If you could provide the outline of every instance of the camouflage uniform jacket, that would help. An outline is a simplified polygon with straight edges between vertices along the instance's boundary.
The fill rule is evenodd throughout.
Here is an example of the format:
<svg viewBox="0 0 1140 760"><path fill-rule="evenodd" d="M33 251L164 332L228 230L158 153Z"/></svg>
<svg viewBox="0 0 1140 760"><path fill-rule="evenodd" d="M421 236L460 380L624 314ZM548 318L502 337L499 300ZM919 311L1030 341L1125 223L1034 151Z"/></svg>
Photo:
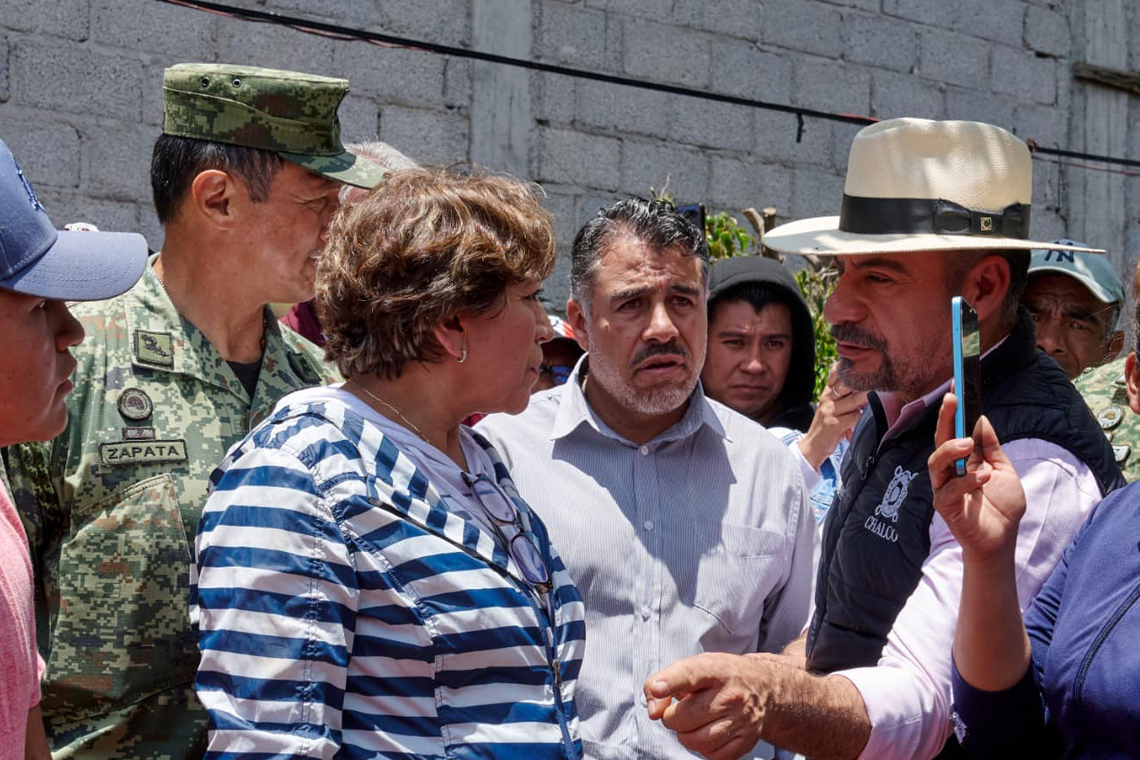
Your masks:
<svg viewBox="0 0 1140 760"><path fill-rule="evenodd" d="M1125 479L1130 483L1140 480L1140 454L1137 450L1140 445L1140 416L1131 413L1126 388L1125 365L1126 357L1122 357L1107 364L1086 371L1074 380L1074 384L1103 430L1112 445L1115 457Z"/></svg>
<svg viewBox="0 0 1140 760"><path fill-rule="evenodd" d="M266 309L266 346L253 400L204 334L179 315L149 264L143 278L128 292L112 300L74 306L88 337L74 352L77 361L68 428L50 444L15 446L4 451L11 488L26 529L36 571L37 636L46 665L41 706L54 756L60 758L201 759L205 746L206 714L194 696L193 683L200 654L188 618L189 567L198 520L205 502L209 475L230 448L271 411L277 400L292 390L336 379L314 346L291 331L281 329Z"/></svg>

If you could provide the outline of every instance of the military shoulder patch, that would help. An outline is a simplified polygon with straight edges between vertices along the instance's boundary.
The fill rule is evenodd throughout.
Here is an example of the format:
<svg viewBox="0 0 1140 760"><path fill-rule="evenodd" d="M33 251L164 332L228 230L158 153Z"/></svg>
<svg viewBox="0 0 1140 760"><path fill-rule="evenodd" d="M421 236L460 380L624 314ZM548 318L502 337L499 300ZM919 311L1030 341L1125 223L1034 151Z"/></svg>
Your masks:
<svg viewBox="0 0 1140 760"><path fill-rule="evenodd" d="M122 428L122 437L123 441L154 440L157 438L155 427L137 427L131 426Z"/></svg>
<svg viewBox="0 0 1140 760"><path fill-rule="evenodd" d="M141 421L150 417L153 412L153 403L144 390L137 388L129 388L122 391L119 397L117 405L120 414L126 419L134 421Z"/></svg>
<svg viewBox="0 0 1140 760"><path fill-rule="evenodd" d="M101 464L109 467L168 462L184 462L188 460L185 440L173 440L129 441L110 443L103 443L99 445Z"/></svg>
<svg viewBox="0 0 1140 760"><path fill-rule="evenodd" d="M135 330L135 356L141 362L148 364L165 367L174 367L174 351L173 338L170 333Z"/></svg>

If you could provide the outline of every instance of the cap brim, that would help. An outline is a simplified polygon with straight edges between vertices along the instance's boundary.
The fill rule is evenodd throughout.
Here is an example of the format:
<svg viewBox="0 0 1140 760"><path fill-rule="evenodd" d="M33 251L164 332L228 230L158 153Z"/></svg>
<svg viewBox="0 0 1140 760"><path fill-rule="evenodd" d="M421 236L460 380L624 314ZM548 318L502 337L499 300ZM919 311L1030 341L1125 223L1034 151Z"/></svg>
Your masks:
<svg viewBox="0 0 1140 760"><path fill-rule="evenodd" d="M1118 297L1103 287L1091 277L1069 269L1047 265L1032 266L1029 272L1030 276L1041 274L1061 274L1075 279L1087 288L1096 299L1105 304L1110 304L1123 302L1124 298L1123 292Z"/></svg>
<svg viewBox="0 0 1140 760"><path fill-rule="evenodd" d="M11 277L0 282L0 287L34 296L67 301L86 301L107 299L125 292L141 277L147 262L148 250L145 238L137 233L60 231L56 241L41 258Z"/></svg>
<svg viewBox="0 0 1140 760"><path fill-rule="evenodd" d="M314 155L280 152L278 155L310 171L336 181L370 190L382 180L386 173L379 165L370 160L362 158L350 152L346 151L335 155Z"/></svg>
<svg viewBox="0 0 1140 760"><path fill-rule="evenodd" d="M1037 249L1103 253L1104 249L1094 249L996 236L970 235L907 234L869 235L845 232L838 229L839 216L830 216L805 219L785 224L765 233L763 241L766 246L780 252L804 255L851 255L881 253L901 253L927 251L979 250L1026 250Z"/></svg>

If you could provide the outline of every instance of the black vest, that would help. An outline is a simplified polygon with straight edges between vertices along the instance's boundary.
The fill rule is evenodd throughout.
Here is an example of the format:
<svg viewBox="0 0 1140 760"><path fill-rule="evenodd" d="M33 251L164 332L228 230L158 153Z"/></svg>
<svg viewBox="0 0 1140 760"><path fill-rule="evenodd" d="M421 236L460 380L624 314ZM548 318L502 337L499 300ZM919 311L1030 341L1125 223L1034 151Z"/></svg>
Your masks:
<svg viewBox="0 0 1140 760"><path fill-rule="evenodd" d="M825 672L876 665L897 615L918 584L929 549L929 528L934 514L927 462L932 451L939 404L932 405L904 430L882 442L887 426L884 411L877 397L871 393L869 410L858 422L842 468L842 486L826 518L816 592L816 608L808 634L807 663L810 670ZM1103 494L1125 484L1108 441L1078 393L1055 362L1036 349L1033 323L1023 311L1016 329L982 361L983 409L1003 443L1026 438L1043 439L1066 449L1091 469Z"/></svg>

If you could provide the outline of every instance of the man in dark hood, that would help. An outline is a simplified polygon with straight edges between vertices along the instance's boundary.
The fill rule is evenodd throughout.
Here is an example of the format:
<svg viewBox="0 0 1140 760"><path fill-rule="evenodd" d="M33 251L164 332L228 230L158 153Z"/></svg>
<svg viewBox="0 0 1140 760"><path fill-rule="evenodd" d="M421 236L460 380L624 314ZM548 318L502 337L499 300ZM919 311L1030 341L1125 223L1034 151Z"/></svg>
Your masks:
<svg viewBox="0 0 1140 760"><path fill-rule="evenodd" d="M767 427L785 427L807 432L813 417L812 399L814 384L815 349L811 315L792 275L777 261L761 257L739 257L716 261L711 269L709 299L709 337L707 355L701 377L705 394Z"/></svg>

